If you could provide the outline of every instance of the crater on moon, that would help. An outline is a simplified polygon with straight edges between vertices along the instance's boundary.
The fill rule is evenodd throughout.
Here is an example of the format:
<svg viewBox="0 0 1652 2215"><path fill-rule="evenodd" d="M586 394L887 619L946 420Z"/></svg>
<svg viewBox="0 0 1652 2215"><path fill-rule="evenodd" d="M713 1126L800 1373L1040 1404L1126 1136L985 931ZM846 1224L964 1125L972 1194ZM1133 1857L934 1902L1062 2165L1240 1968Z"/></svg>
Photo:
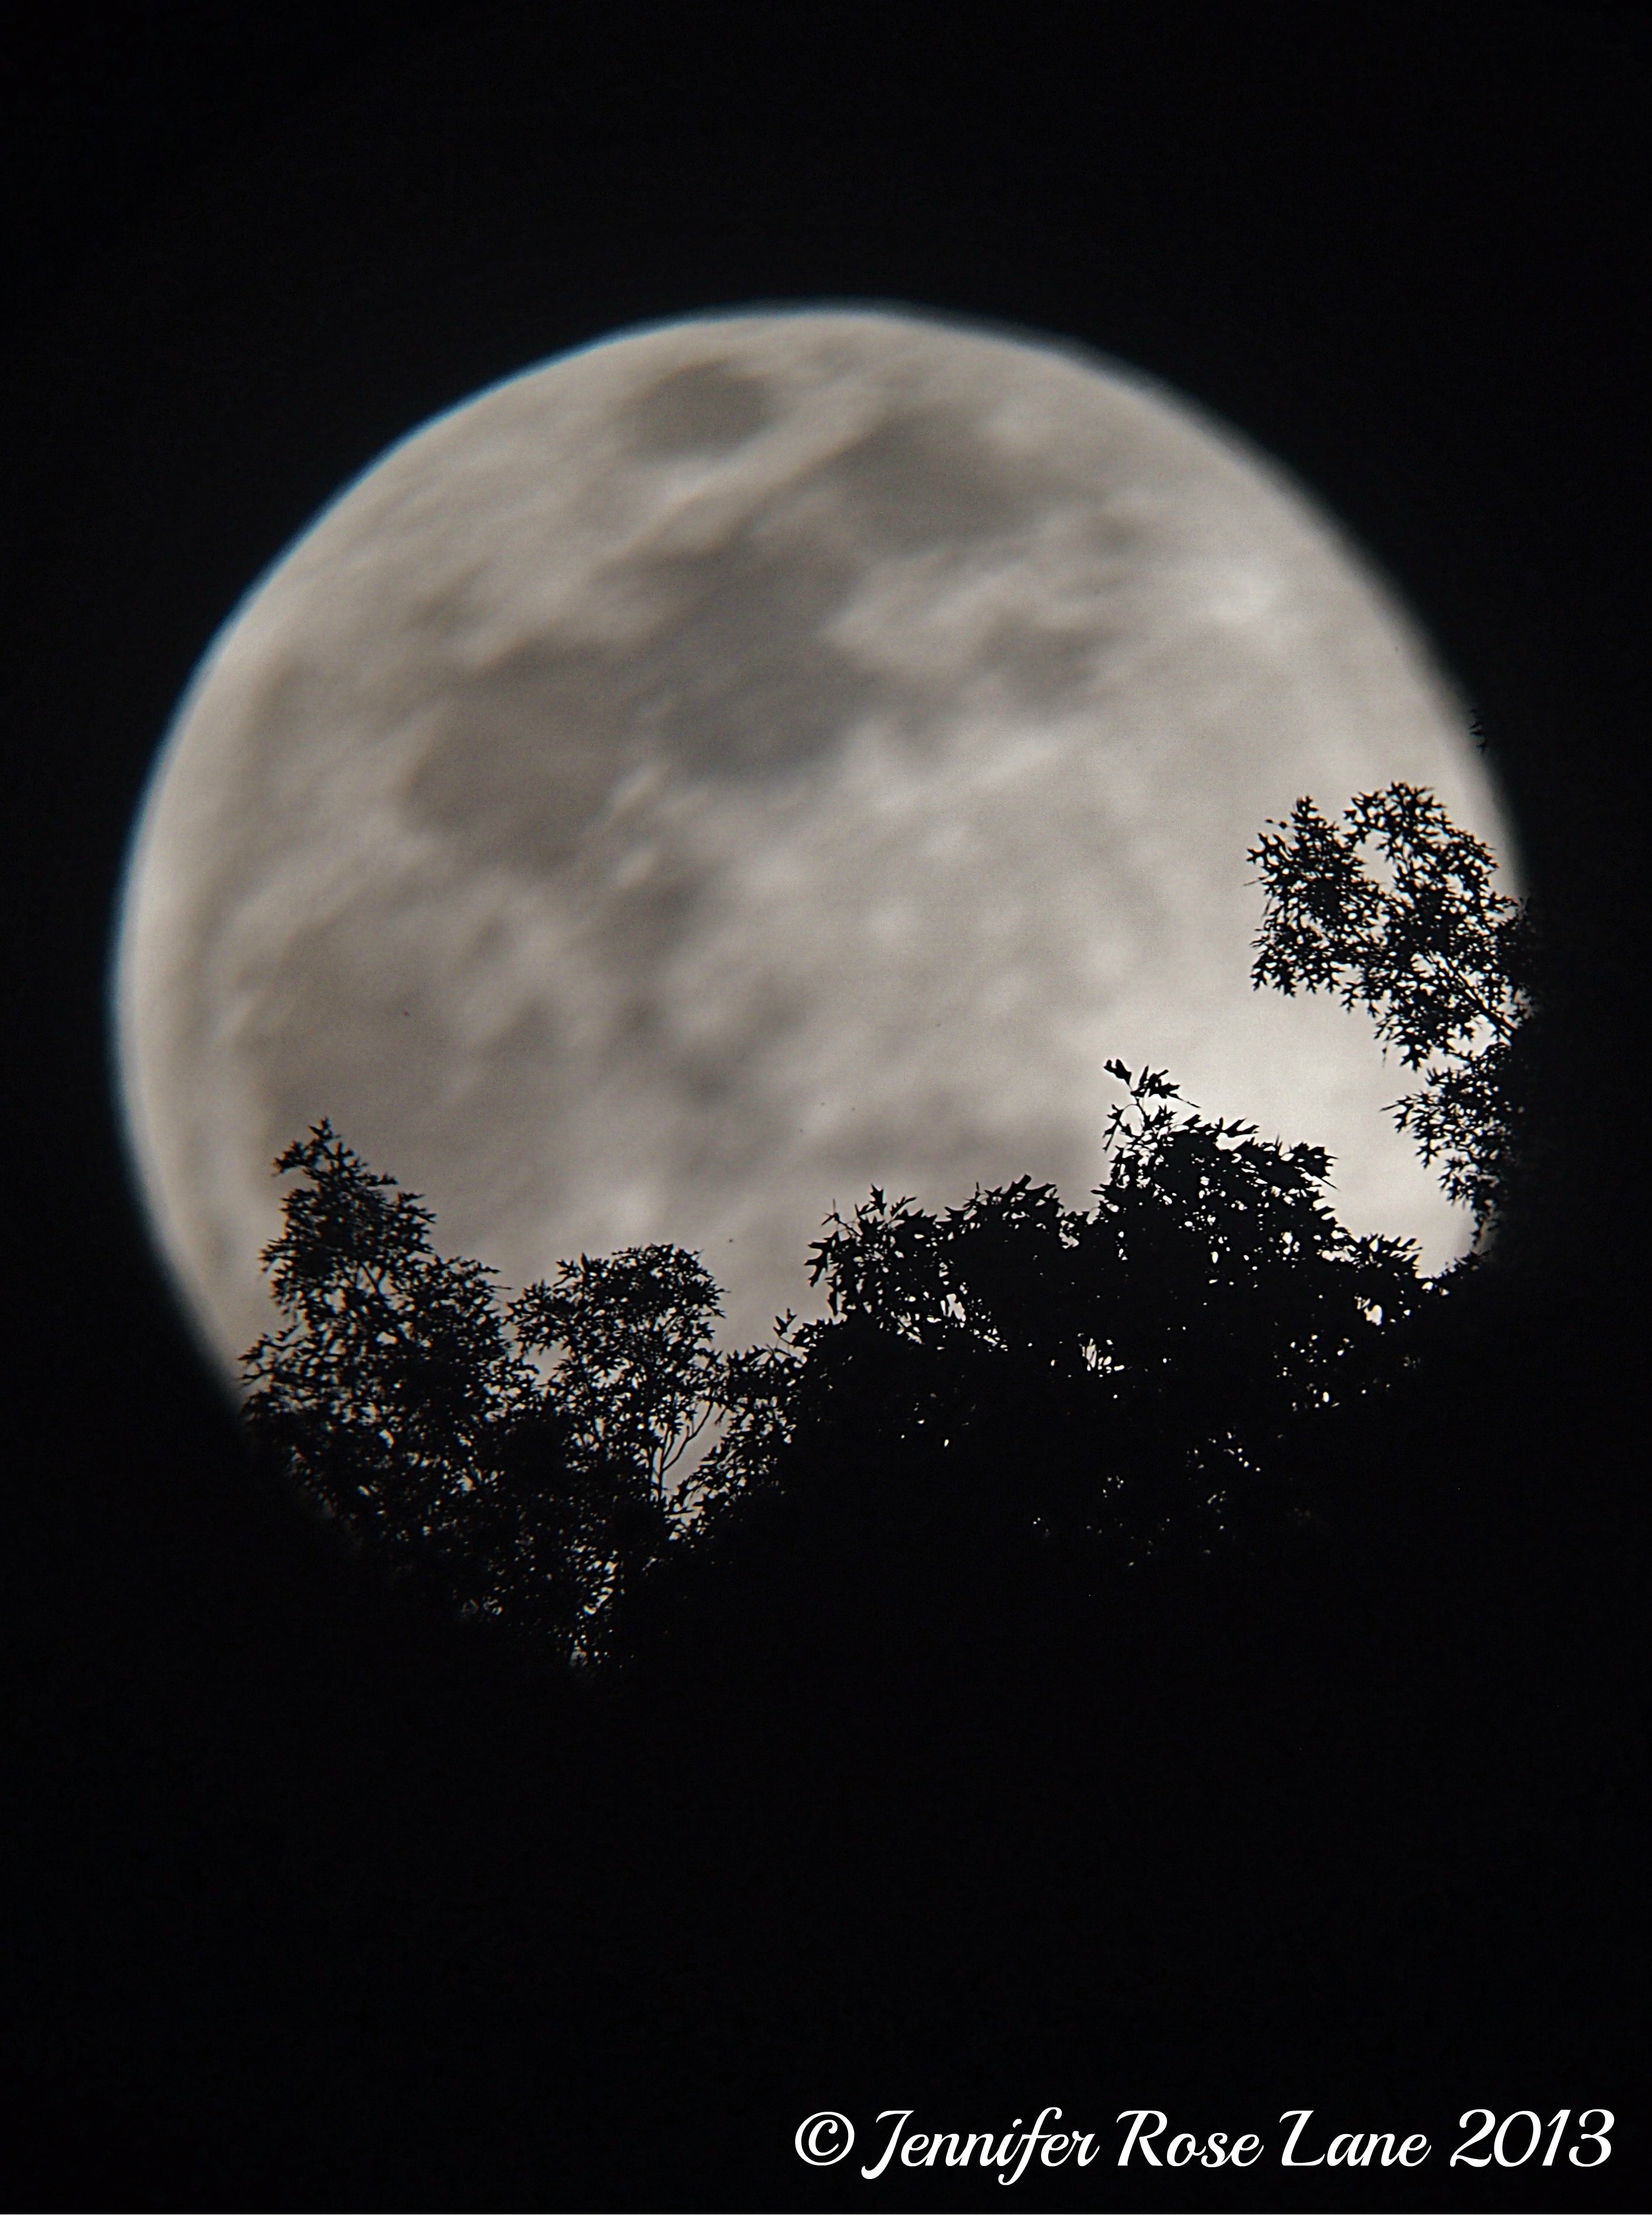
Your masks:
<svg viewBox="0 0 1652 2215"><path fill-rule="evenodd" d="M667 1239L696 1249L727 1290L727 1342L762 1338L778 1310L806 1307L805 1251L825 1212L879 1184L943 1206L1026 1171L1078 1204L1101 1178L1110 1056L1167 1067L1202 1108L1329 1145L1344 1220L1419 1238L1432 1267L1463 1249L1467 1230L1381 1111L1402 1084L1361 1022L1327 1003L1251 993L1248 969L1261 908L1243 857L1263 822L1308 792L1329 810L1399 776L1434 788L1454 818L1502 849L1508 838L1453 696L1410 620L1322 513L1233 434L1147 380L1071 350L902 312L812 310L700 318L626 334L514 377L413 433L345 491L248 595L197 672L161 752L134 840L117 953L116 1024L131 1144L160 1242L225 1375L272 1317L257 1256L278 1224L272 1157L320 1116L435 1207L441 1248L490 1261L513 1288L577 1253Z"/></svg>

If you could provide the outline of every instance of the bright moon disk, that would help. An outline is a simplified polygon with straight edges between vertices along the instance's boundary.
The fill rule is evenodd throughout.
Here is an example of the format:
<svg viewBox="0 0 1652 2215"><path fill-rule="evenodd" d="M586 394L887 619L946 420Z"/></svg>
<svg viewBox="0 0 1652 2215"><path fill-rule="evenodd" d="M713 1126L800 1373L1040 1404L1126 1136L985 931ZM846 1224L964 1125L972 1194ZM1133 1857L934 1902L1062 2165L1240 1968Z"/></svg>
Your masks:
<svg viewBox="0 0 1652 2215"><path fill-rule="evenodd" d="M764 1338L778 1310L807 1310L805 1251L824 1214L880 1185L940 1207L1027 1172L1079 1206L1103 1176L1109 1056L1168 1069L1201 1108L1331 1148L1337 1208L1350 1226L1417 1236L1431 1267L1462 1250L1466 1228L1381 1111L1405 1079L1333 1003L1252 993L1248 974L1261 906L1245 850L1304 792L1334 813L1356 792L1407 778L1498 849L1508 838L1453 697L1410 622L1322 514L1233 435L1150 382L1073 351L905 313L806 310L693 319L623 334L512 377L414 432L344 492L250 592L205 657L159 756L131 857L115 972L119 1059L132 1147L160 1241L209 1347L226 1371L273 1319L258 1257L279 1222L272 1157L320 1117L436 1208L440 1248L489 1261L514 1289L574 1255L664 1240L695 1249L726 1291L726 1343Z"/></svg>

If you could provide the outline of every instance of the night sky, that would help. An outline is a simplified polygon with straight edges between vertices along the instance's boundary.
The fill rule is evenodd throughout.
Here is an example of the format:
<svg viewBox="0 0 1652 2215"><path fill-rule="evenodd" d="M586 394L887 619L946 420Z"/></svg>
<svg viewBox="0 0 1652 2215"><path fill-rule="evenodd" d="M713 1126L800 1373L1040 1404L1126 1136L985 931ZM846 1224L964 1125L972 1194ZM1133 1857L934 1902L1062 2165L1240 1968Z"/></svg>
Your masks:
<svg viewBox="0 0 1652 2215"><path fill-rule="evenodd" d="M0 2163L0 2202L18 2206L963 2205L933 2178L804 2169L791 2135L811 2109L925 2106L939 2127L984 2128L1060 2101L1105 2132L1097 2167L1014 2187L1028 2205L1286 2205L1292 2179L1117 2172L1113 2116L1143 2101L1270 2138L1294 2102L1449 2142L1466 2108L1614 2108L1618 2151L1603 2170L1450 2171L1301 2186L1305 2205L1631 2207L1643 2191L1645 2043L1627 1924L1645 1778L1631 1439L1642 1371L1647 486L1643 357L1631 343L1646 240L1645 36L1607 9L1284 9L1037 10L528 9L59 9L11 55L0 120L8 810L8 1707L22 1735L4 2077L22 2101ZM1278 1828L1227 1899L1198 1854L1201 1939L1276 1930L1281 1999L1271 2016L1212 1959L1122 1999L1031 1906L1048 1873L1006 1748L1060 1753L1000 1711L935 1759L991 1772L911 1898L854 1828L856 1791L926 1742L932 1677L858 1675L875 1764L840 1747L835 1807L811 1805L797 1745L812 1710L731 1693L728 1722L626 1711L609 1733L477 1644L389 1601L245 1475L233 1427L151 1255L119 1148L104 1001L118 877L134 807L181 687L231 606L325 500L397 436L491 381L620 327L708 309L818 299L905 304L1069 337L1166 381L1277 457L1349 527L1416 611L1483 726L1569 987L1549 1084L1574 1145L1554 1175L1532 1274L1500 1338L1441 1380L1438 1422L1470 1504L1432 1583L1363 1579L1358 1696L1372 1795ZM1384 1739L1369 1682L1423 1649L1447 1657L1437 1707L1413 1685L1392 1714L1438 1718L1450 1815L1394 1818L1416 1917L1374 1911L1367 1833L1410 1755ZM1119 1767L1105 1836L1159 1806L1196 1843L1224 1742L1213 1705L1203 1727ZM1184 1724L1221 1639L1165 1657ZM874 1872L854 1932L831 1940L850 1865ZM1079 1803L1051 1853L1070 1876L1095 1807ZM1167 1848L1142 1905L1175 1920ZM934 1933L953 1912L974 1977Z"/></svg>

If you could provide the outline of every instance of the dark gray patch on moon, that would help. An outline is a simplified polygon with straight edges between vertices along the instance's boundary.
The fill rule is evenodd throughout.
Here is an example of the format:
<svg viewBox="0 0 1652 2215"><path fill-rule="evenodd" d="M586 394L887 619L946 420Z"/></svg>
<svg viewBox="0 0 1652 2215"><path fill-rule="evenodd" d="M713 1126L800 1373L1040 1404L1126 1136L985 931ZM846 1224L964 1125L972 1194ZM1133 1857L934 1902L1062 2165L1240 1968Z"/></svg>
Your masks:
<svg viewBox="0 0 1652 2215"><path fill-rule="evenodd" d="M824 626L848 598L855 572L847 556L833 556L805 542L758 542L744 530L725 546L650 557L638 573L664 604L652 639L621 676L621 689L633 698L639 727L656 736L665 757L687 773L718 779L786 776L805 770L838 746L847 728L879 695L878 678L824 635Z"/></svg>
<svg viewBox="0 0 1652 2215"><path fill-rule="evenodd" d="M535 881L568 862L604 806L626 754L632 721L625 673L609 652L554 638L516 647L462 683L441 704L437 728L401 792L409 818L441 835L463 862L499 864Z"/></svg>
<svg viewBox="0 0 1652 2215"><path fill-rule="evenodd" d="M1053 714L1084 695L1104 665L1107 649L1117 634L1111 626L1093 624L1083 630L1032 621L1021 615L1004 613L983 629L976 666L990 669L1019 707L1033 712Z"/></svg>
<svg viewBox="0 0 1652 2215"><path fill-rule="evenodd" d="M921 407L891 417L853 445L824 474L842 490L855 531L881 550L895 553L920 551L939 546L961 549L1025 527L1049 495L1049 475L1024 461L1017 467L997 456L982 441L976 426L952 413Z"/></svg>
<svg viewBox="0 0 1652 2215"><path fill-rule="evenodd" d="M769 390L762 379L737 374L716 363L702 363L670 372L632 401L625 414L629 447L639 456L667 457L682 454L725 452L751 439L774 419L774 408Z"/></svg>

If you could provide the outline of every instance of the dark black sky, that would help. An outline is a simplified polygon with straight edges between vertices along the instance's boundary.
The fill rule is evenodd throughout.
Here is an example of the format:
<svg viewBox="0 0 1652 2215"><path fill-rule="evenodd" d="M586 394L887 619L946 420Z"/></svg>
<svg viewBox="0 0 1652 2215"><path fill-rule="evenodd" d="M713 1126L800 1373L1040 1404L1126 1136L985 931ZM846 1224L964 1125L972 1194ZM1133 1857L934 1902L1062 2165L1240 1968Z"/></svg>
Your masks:
<svg viewBox="0 0 1652 2215"><path fill-rule="evenodd" d="M351 1684L378 1666L333 1625L314 1568L242 1501L231 1446L144 1243L114 1140L102 1010L108 940L122 848L152 754L198 655L240 595L325 499L397 435L486 383L621 325L709 307L823 298L909 302L1074 338L1163 377L1282 458L1360 537L1415 604L1491 733L1537 887L1564 918L1577 979L1576 1298L1606 1329L1631 1283L1642 1102L1632 1071L1643 1003L1648 466L1639 314L1646 257L1648 41L1631 13L1588 8L54 8L9 50L0 132L0 308L5 335L4 740L12 776L6 870L9 1387L25 1439L14 1517L15 1646L42 1767L40 1866L79 1868L93 1929L113 1929L132 1856L162 1856L191 1733L252 1732L229 1692L204 1721L187 1688L289 1667L301 1617ZM31 1972L60 2012L13 2026L40 2083L120 2081L99 2039L101 1954L61 1901ZM191 2205L187 2162L144 2139L143 2174ZM1603 1455L1628 1405L1581 1407L1579 1452ZM224 1865L254 1855L225 1816ZM24 2196L51 2205L47 2161Z"/></svg>

